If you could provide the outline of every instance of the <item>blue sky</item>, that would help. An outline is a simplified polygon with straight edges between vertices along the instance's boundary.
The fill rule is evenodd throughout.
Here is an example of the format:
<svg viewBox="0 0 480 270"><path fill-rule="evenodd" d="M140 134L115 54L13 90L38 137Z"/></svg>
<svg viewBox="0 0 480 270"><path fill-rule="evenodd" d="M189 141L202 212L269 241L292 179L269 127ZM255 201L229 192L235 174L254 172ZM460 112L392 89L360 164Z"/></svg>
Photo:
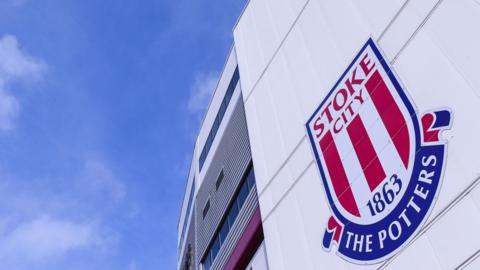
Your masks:
<svg viewBox="0 0 480 270"><path fill-rule="evenodd" d="M117 270L174 269L176 265L176 227L191 153L198 126L232 42L231 30L244 5L245 0L173 1L147 0L100 1L96 0L71 1L65 0L1 0L0 5L0 269L63 269L113 269Z"/></svg>

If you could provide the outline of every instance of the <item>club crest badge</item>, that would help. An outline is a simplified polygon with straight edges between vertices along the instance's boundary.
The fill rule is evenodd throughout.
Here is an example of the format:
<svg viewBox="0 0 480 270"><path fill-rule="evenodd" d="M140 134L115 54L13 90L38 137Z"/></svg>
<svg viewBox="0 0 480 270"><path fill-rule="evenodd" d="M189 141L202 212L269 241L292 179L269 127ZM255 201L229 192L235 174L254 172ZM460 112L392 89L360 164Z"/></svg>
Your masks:
<svg viewBox="0 0 480 270"><path fill-rule="evenodd" d="M451 110L445 108L424 112L416 112L414 104L397 79L395 74L373 40L369 39L305 125L320 173L332 215L327 222L322 245L329 252L334 243L339 256L353 263L370 264L381 262L394 255L416 235L426 220L435 202L440 189L445 162L446 150L446 142L440 136L442 131L450 128L452 120Z"/></svg>

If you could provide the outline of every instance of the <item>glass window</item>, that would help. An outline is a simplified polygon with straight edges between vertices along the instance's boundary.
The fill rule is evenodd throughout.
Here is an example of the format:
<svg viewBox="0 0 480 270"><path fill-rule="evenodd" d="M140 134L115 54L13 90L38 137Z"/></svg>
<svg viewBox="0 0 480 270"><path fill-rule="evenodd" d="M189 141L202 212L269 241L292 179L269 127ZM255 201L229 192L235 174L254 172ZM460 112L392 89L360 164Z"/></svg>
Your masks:
<svg viewBox="0 0 480 270"><path fill-rule="evenodd" d="M202 168L206 158L206 153L205 149L206 151L205 147L202 151L202 152L199 159L200 167L201 168Z"/></svg>
<svg viewBox="0 0 480 270"><path fill-rule="evenodd" d="M228 216L228 220L230 227L234 225L233 224L237 216L239 211L236 199L231 206Z"/></svg>
<svg viewBox="0 0 480 270"><path fill-rule="evenodd" d="M205 218L209 210L210 206L210 200L208 199L204 207L202 214L203 214L203 218Z"/></svg>
<svg viewBox="0 0 480 270"><path fill-rule="evenodd" d="M200 166L200 170L202 169L212 143L217 132L219 126L222 120L227 107L233 94L235 88L239 80L239 73L237 66L231 79L225 95L222 103L217 113L215 121L210 131L209 136L202 150L202 153L199 159Z"/></svg>
<svg viewBox="0 0 480 270"><path fill-rule="evenodd" d="M232 87L230 84L229 87L227 90L225 98L226 102L227 106L228 105L230 101L234 91L235 87Z"/></svg>
<svg viewBox="0 0 480 270"><path fill-rule="evenodd" d="M250 166L246 175L242 180L241 185L237 193L231 206L227 211L226 217L220 225L220 229L213 237L211 245L209 249L208 254L204 260L203 264L206 270L209 270L223 244L226 240L228 236L230 230L238 216L240 210L245 202L248 195L251 189L255 184L254 170L252 165ZM206 215L205 208L210 207L208 200L206 205L204 209L204 215ZM222 170L219 177L221 176L223 179L223 170Z"/></svg>
<svg viewBox="0 0 480 270"><path fill-rule="evenodd" d="M220 242L223 244L225 241L227 236L230 229L230 228L229 224L228 219L225 219L219 233L220 238Z"/></svg>
<svg viewBox="0 0 480 270"><path fill-rule="evenodd" d="M213 142L214 136L214 135L211 130L210 132L207 139L206 146L207 151L206 151L207 153L210 149Z"/></svg>
<svg viewBox="0 0 480 270"><path fill-rule="evenodd" d="M227 105L228 104L235 89L239 79L239 75L238 66L235 70L229 85L227 91L226 97L227 101Z"/></svg>
<svg viewBox="0 0 480 270"><path fill-rule="evenodd" d="M248 185L246 181L242 184L242 186L239 192L237 199L239 209L241 209L249 193Z"/></svg>
<svg viewBox="0 0 480 270"><path fill-rule="evenodd" d="M211 257L212 265L219 251L220 247L220 241L218 236L217 236L211 248Z"/></svg>
<svg viewBox="0 0 480 270"><path fill-rule="evenodd" d="M247 176L247 180L249 188L250 189L252 189L255 184L255 177L253 167L250 167L249 172Z"/></svg>
<svg viewBox="0 0 480 270"><path fill-rule="evenodd" d="M218 117L218 114L214 121L211 132L212 136L212 141L213 143L213 138L214 138L217 132L219 127L220 121Z"/></svg>
<svg viewBox="0 0 480 270"><path fill-rule="evenodd" d="M211 266L211 261L210 252L209 252L206 257L203 264L204 264L204 268L205 270L209 270Z"/></svg>
<svg viewBox="0 0 480 270"><path fill-rule="evenodd" d="M225 99L224 99L221 104L218 115L218 119L221 121L222 120L226 110L227 104L225 103Z"/></svg>
<svg viewBox="0 0 480 270"><path fill-rule="evenodd" d="M215 185L216 185L216 189L217 191L220 186L223 180L224 176L224 174L223 169L222 169L217 179Z"/></svg>

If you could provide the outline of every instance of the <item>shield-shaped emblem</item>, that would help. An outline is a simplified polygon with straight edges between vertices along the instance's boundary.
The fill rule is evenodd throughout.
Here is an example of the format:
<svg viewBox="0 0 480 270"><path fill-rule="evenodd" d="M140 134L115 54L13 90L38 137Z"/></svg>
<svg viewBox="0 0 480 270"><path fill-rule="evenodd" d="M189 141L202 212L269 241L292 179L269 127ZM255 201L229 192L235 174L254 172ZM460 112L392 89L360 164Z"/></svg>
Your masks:
<svg viewBox="0 0 480 270"><path fill-rule="evenodd" d="M333 215L328 222L323 242L323 247L329 251L332 241L338 244L338 253L347 260L358 263L374 263L388 258L412 237L426 219L438 191L444 164L445 143L439 140L439 131L450 127L451 113L446 109L429 112L419 118L412 102L373 40L369 39L308 121L306 125L308 133L331 210Z"/></svg>

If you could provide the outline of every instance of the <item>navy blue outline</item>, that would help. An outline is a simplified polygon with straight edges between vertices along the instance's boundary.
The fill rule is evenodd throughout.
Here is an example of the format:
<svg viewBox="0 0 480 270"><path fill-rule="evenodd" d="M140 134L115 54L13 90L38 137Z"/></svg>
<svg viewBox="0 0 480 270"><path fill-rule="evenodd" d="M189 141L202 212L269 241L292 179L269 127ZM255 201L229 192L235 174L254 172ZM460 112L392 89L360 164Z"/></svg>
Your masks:
<svg viewBox="0 0 480 270"><path fill-rule="evenodd" d="M409 99L393 73L391 69L380 52L373 40L370 37L368 40L343 73L340 78L335 84L307 122L306 127L312 147L313 147L317 165L321 174L324 186L330 206L334 214L343 224L350 223L354 223L343 216L337 208L332 198L332 194L330 192L322 164L321 164L318 152L316 150L316 145L310 130L309 125L315 116L332 94L336 88L343 80L350 69L364 52L367 47L370 46L381 64L405 105L411 117L414 126L415 140L415 152L417 152L420 147L420 130L417 117L412 103Z"/></svg>
<svg viewBox="0 0 480 270"><path fill-rule="evenodd" d="M446 147L445 143L439 142L432 144L424 143L421 135L420 124L414 107L414 103L410 100L405 91L401 86L392 70L373 40L369 38L365 45L364 45L324 99L307 122L306 127L316 160L317 166L321 174L322 180L327 197L334 216L345 225L344 230L348 228L361 234L363 231L376 231L387 223L395 219L405 206L409 196L413 194L414 187L419 181L414 179L422 165L418 157L422 153L429 153L435 155L438 159L441 165L435 170L439 170L434 181L435 185L432 186L434 196L427 200L422 208L427 210L421 212L417 219L410 221L417 224L400 237L403 238L397 243L391 243L386 245L384 249L378 250L369 254L356 252L345 247L345 237L344 232L339 240L337 252L341 257L351 262L364 264L380 262L393 255L402 247L410 242L412 238L423 225L430 214L439 192L441 185L445 163ZM339 211L332 198L318 153L316 150L316 145L309 127L311 122L320 109L330 97L337 86L344 80L346 75L353 65L364 52L369 45L372 49L405 105L410 115L414 127L415 141L415 152L410 180L403 196L395 208L384 218L374 223L365 225L355 223L345 218ZM452 116L449 109L442 110L438 109L431 112L436 114L438 128L442 127L446 129L450 128Z"/></svg>

